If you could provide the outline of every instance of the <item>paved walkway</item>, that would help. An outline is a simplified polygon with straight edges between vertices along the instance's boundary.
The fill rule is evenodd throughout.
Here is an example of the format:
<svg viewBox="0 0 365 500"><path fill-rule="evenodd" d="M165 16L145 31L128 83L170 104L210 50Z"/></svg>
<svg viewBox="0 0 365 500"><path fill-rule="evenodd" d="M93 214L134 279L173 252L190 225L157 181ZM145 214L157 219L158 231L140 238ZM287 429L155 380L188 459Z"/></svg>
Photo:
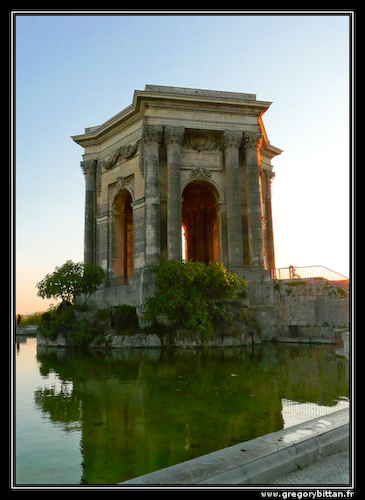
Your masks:
<svg viewBox="0 0 365 500"><path fill-rule="evenodd" d="M282 477L275 480L269 484L276 485L349 485L350 481L350 455L349 446L341 450L336 452L331 455L321 458L311 463L302 469L298 469Z"/></svg>

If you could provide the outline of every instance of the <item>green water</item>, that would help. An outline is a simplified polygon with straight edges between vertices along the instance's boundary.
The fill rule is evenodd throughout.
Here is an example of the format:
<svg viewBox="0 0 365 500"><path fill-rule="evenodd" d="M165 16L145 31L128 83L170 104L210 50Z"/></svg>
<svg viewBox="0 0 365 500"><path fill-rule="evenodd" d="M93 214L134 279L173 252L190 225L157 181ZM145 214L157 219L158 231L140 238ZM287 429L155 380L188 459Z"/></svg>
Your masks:
<svg viewBox="0 0 365 500"><path fill-rule="evenodd" d="M18 345L16 360L16 425L15 468L17 484L113 484L280 429L297 422L295 413L285 422L284 402L315 403L311 408L336 407L337 403L349 399L348 360L337 356L333 346L292 346L265 344L247 348L191 350L167 349L81 352L71 349L37 349L35 338ZM306 415L307 420L318 415Z"/></svg>

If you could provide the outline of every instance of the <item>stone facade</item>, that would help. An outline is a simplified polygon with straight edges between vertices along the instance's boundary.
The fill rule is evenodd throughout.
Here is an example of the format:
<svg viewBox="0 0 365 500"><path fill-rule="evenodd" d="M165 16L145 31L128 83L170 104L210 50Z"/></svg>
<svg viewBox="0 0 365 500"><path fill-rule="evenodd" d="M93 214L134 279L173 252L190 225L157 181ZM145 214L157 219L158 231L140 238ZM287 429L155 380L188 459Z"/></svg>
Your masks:
<svg viewBox="0 0 365 500"><path fill-rule="evenodd" d="M94 297L99 306L114 305L124 303L140 306L153 289L153 278L149 269L161 260L187 258L206 262L221 261L231 270L248 279L250 304L257 305L273 303L272 287L269 270L275 266L271 203L271 182L274 176L271 159L283 152L269 143L261 117L272 103L257 100L255 95L239 93L147 85L144 91L135 91L132 104L100 126L86 128L84 134L71 137L84 148L82 166L86 183L85 208L85 233L84 262L101 265L107 273L106 282Z"/></svg>

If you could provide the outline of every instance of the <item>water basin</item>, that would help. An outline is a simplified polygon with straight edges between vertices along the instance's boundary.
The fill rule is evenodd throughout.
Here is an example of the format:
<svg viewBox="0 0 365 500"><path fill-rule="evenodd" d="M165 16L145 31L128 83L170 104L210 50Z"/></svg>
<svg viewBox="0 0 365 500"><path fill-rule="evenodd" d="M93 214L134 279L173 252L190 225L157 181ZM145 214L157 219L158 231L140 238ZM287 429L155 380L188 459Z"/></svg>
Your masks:
<svg viewBox="0 0 365 500"><path fill-rule="evenodd" d="M348 404L349 388L348 360L337 356L333 346L300 345L296 346L264 344L251 347L225 349L140 349L85 352L71 349L37 347L35 338L19 340L16 358L16 419L15 434L16 484L113 484L272 432L321 415L327 417L321 422L325 426L330 413Z"/></svg>

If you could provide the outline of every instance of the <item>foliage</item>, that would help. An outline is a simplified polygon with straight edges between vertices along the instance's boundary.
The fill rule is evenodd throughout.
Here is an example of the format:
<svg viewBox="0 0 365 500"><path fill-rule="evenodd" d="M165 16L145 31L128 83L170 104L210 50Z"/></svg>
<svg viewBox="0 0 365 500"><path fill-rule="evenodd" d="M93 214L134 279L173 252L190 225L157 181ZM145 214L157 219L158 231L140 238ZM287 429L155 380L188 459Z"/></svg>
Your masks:
<svg viewBox="0 0 365 500"><path fill-rule="evenodd" d="M30 315L26 317L22 317L21 320L21 324L24 325L39 325L41 321L42 314L41 312L37 312L35 313Z"/></svg>
<svg viewBox="0 0 365 500"><path fill-rule="evenodd" d="M50 312L46 312L42 314L41 319L42 322L49 322L51 319L51 314Z"/></svg>
<svg viewBox="0 0 365 500"><path fill-rule="evenodd" d="M84 271L83 276L81 293L85 295L86 298L85 303L89 298L98 288L105 279L105 273L101 266L95 266L91 264L84 264Z"/></svg>
<svg viewBox="0 0 365 500"><path fill-rule="evenodd" d="M60 267L56 267L52 274L47 274L41 281L36 284L38 291L37 295L43 298L60 298L64 301L74 303L77 297L83 294L86 296L85 304L91 294L95 292L105 278L105 274L103 270L100 266L94 266L90 264L76 263L69 260Z"/></svg>
<svg viewBox="0 0 365 500"><path fill-rule="evenodd" d="M42 314L39 329L40 334L45 337L54 340L60 334L70 341L71 344L78 347L86 347L93 342L101 346L107 346L108 342L108 336L111 328L115 329L119 334L130 335L138 332L139 328L138 319L135 307L126 305L94 311L85 311L81 313L78 307L67 301L63 301L56 307L52 307L46 312Z"/></svg>
<svg viewBox="0 0 365 500"><path fill-rule="evenodd" d="M55 309L51 312L46 312L42 314L41 321L39 328L39 332L45 337L52 339L55 339L59 334L63 334L67 333L67 335L77 327L77 322L74 308L70 302L65 301L60 303L57 309Z"/></svg>
<svg viewBox="0 0 365 500"><path fill-rule="evenodd" d="M219 300L236 296L239 289L246 286L246 282L235 274L228 271L222 263L215 263L207 264L193 261L169 260L154 267L156 277L155 281L156 289L155 294L146 300L146 307L145 320L157 322L159 315L167 318L174 327L196 330L200 335L210 333L215 322L225 321L229 315L228 310L224 303L218 304Z"/></svg>
<svg viewBox="0 0 365 500"><path fill-rule="evenodd" d="M130 331L135 329L139 329L138 319L135 307L124 304L119 306L112 312L110 320L111 320L111 326L119 333L126 330Z"/></svg>

